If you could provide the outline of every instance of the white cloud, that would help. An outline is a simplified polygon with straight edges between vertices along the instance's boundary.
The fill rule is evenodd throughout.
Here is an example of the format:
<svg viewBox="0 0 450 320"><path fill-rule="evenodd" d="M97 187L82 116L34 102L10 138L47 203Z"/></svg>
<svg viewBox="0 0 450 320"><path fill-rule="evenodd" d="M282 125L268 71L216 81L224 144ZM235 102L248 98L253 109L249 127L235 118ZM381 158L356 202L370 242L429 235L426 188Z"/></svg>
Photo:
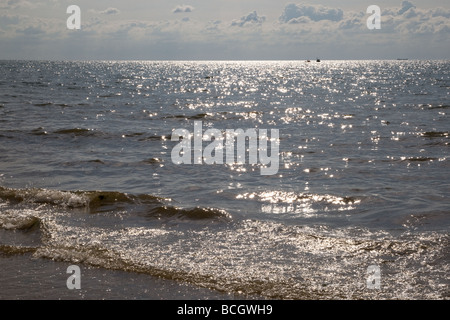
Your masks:
<svg viewBox="0 0 450 320"><path fill-rule="evenodd" d="M242 17L238 20L234 20L231 24L233 26L237 26L242 27L250 25L261 24L266 20L266 17L262 16L258 16L257 12L255 10L247 15Z"/></svg>
<svg viewBox="0 0 450 320"><path fill-rule="evenodd" d="M439 9L422 9L418 8L412 3L408 1L403 1L401 8L397 10L394 8L384 10L382 14L382 28L381 32L393 32L407 36L427 34L431 35L434 34L442 34L450 28L450 10L441 8Z"/></svg>
<svg viewBox="0 0 450 320"><path fill-rule="evenodd" d="M291 3L291 4L286 5L282 14L279 19L280 22L285 23L304 23L306 17L313 21L329 20L332 21L341 21L343 18L343 10L338 8L331 8L319 5L304 5Z"/></svg>
<svg viewBox="0 0 450 320"><path fill-rule="evenodd" d="M108 8L104 10L99 12L100 14L111 15L119 14L120 12L120 10L116 8L110 8L112 7Z"/></svg>
<svg viewBox="0 0 450 320"><path fill-rule="evenodd" d="M49 4L53 5L57 4L58 0L0 0L0 9L12 10L21 9L33 9L44 6Z"/></svg>
<svg viewBox="0 0 450 320"><path fill-rule="evenodd" d="M450 10L448 10L441 8L431 9L430 12L432 17L443 17L450 18Z"/></svg>
<svg viewBox="0 0 450 320"><path fill-rule="evenodd" d="M195 8L189 5L179 5L175 7L172 12L175 13L189 13L193 11L194 9Z"/></svg>
<svg viewBox="0 0 450 320"><path fill-rule="evenodd" d="M32 6L31 2L24 0L0 0L0 8L3 9L14 9L24 7L30 7Z"/></svg>
<svg viewBox="0 0 450 320"><path fill-rule="evenodd" d="M408 50L421 53L421 57L448 57L448 34L450 27L450 8L424 8L412 2L398 0L395 6L383 8L381 30L367 30L366 21L369 16L363 7L355 11L343 10L337 7L326 7L318 5L280 4L277 11L271 13L271 18L257 14L261 9L249 13L235 20L229 16L213 16L213 12L204 13L203 8L194 15L187 15L195 8L185 5L178 6L153 19L143 16L135 18L125 9L110 8L100 11L81 6L87 12L82 18L82 27L80 31L68 31L65 25L66 13L63 5L60 14L55 14L52 18L34 14L27 8L0 12L0 37L2 57L14 57L15 51L35 58L35 47L39 43L41 55L61 53L58 57L77 57L78 52L65 49L76 45L91 54L85 58L156 58L162 59L182 58L267 59L315 58L318 54L323 58L368 58L407 56L411 57ZM26 0L0 0L0 5L25 5ZM107 19L113 14L118 15L113 19ZM37 0L41 5L44 0ZM63 48L58 51L53 48Z"/></svg>
<svg viewBox="0 0 450 320"><path fill-rule="evenodd" d="M408 10L412 8L416 8L416 6L410 2L408 1L404 1L403 0L402 5L401 9L398 11L398 15L401 15L408 11Z"/></svg>
<svg viewBox="0 0 450 320"><path fill-rule="evenodd" d="M358 14L356 13L352 15L351 14L347 14L345 18L339 23L339 29L348 31L352 30L356 31L360 31L367 30L366 21L367 18L362 14Z"/></svg>
<svg viewBox="0 0 450 320"><path fill-rule="evenodd" d="M5 26L18 24L19 22L19 16L17 15L2 14L4 15L0 15L0 26Z"/></svg>
<svg viewBox="0 0 450 320"><path fill-rule="evenodd" d="M19 30L17 31L26 35L36 35L45 34L46 32L42 27L38 26L37 27L33 26L30 26L22 30Z"/></svg>

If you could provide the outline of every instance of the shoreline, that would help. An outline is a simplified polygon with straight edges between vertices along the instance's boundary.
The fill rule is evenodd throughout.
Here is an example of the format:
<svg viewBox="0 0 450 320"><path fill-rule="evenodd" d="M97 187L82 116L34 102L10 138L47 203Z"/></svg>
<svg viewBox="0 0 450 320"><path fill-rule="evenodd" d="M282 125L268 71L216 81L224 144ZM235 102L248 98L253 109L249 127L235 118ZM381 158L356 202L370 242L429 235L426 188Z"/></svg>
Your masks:
<svg viewBox="0 0 450 320"><path fill-rule="evenodd" d="M149 275L117 270L111 270L79 264L81 272L81 288L71 290L67 288L67 280L71 275L66 269L74 263L62 262L33 257L31 253L19 254L6 254L0 253L0 268L2 272L0 279L0 300L260 300L261 297L244 296L230 293L222 293L211 289L198 287L191 284L180 283L173 280L159 278Z"/></svg>

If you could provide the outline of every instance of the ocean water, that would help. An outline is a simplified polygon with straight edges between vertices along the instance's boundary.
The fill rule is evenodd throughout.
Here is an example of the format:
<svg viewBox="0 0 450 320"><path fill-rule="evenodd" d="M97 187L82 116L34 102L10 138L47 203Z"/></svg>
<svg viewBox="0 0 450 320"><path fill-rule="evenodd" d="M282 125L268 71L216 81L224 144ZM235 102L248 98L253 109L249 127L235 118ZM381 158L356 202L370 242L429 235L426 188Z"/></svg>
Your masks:
<svg viewBox="0 0 450 320"><path fill-rule="evenodd" d="M161 279L213 292L271 299L449 299L450 168L449 159L450 61L328 61L306 63L302 61L195 62L89 61L70 62L30 61L0 61L0 260L5 263L11 257L27 257L30 265L51 261ZM279 130L279 150L271 149L278 160L276 174L261 175L261 161L251 164L249 152L242 162L174 164L172 153L180 141L172 141L173 130L184 129L193 133L197 122L205 130ZM2 297L25 298L34 290L45 298L42 288L15 286L14 268L4 268ZM116 288L121 286L120 277L114 278ZM89 275L83 276L83 284L90 283ZM94 298L105 298L100 291ZM204 150L211 142L203 141Z"/></svg>

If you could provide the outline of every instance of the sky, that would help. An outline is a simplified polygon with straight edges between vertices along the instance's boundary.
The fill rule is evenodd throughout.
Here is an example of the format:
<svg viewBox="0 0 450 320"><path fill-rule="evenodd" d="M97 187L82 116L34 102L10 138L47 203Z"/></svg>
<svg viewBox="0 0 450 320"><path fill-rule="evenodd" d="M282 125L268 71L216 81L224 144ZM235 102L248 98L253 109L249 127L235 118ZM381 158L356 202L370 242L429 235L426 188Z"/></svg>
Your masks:
<svg viewBox="0 0 450 320"><path fill-rule="evenodd" d="M0 59L79 60L298 60L319 58L332 60L339 59L450 59L450 0L412 0L408 1L364 0L283 1L277 0L131 0L127 1L87 0L0 0ZM369 29L366 22L373 13L367 13L367 7L377 5L381 10L380 29ZM80 29L67 29L67 21L72 14L66 11L71 4L80 7Z"/></svg>

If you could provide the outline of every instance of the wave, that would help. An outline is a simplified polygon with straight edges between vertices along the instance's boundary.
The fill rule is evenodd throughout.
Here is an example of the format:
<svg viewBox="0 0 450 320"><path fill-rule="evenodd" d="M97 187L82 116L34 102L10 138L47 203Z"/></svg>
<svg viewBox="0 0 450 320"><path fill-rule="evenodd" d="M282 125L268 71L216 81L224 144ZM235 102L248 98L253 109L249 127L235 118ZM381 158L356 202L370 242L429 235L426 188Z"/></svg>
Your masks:
<svg viewBox="0 0 450 320"><path fill-rule="evenodd" d="M152 158L148 159L141 161L141 163L154 165L159 164L164 161L160 158Z"/></svg>
<svg viewBox="0 0 450 320"><path fill-rule="evenodd" d="M167 136L163 135L159 136L160 135L153 135L145 137L139 139L138 141L142 142L149 141L164 141L168 139Z"/></svg>
<svg viewBox="0 0 450 320"><path fill-rule="evenodd" d="M32 210L2 210L0 216L0 228L8 230L29 230L39 225L40 221L38 213Z"/></svg>
<svg viewBox="0 0 450 320"><path fill-rule="evenodd" d="M162 119L172 119L193 120L203 120L203 119L211 121L216 121L242 119L246 120L251 119L262 116L264 112L258 111L251 111L247 112L215 112L201 113L189 115L184 114L170 115L163 116Z"/></svg>
<svg viewBox="0 0 450 320"><path fill-rule="evenodd" d="M436 161L440 160L438 158L428 157L403 157L399 160L403 161L412 162L419 162Z"/></svg>
<svg viewBox="0 0 450 320"><path fill-rule="evenodd" d="M240 220L227 223L196 225L195 221L230 221L230 215L223 210L208 208L180 208L167 204L167 200L151 195L132 195L119 192L81 191L75 192L39 189L12 189L0 187L0 225L1 229L26 231L39 227L41 242L28 246L0 243L0 254L31 254L36 258L43 258L110 269L142 273L187 283L220 291L262 296L277 299L327 299L402 298L411 299L424 298L439 299L448 294L445 289L449 240L448 234L436 233L407 233L394 237L383 231L376 232L357 228L345 228L335 229L325 226L314 227L287 225L268 221ZM365 275L368 265L379 265L382 269L383 291L366 290ZM293 196L298 201L313 201L314 195L298 195L276 192L269 194L261 193L247 196L256 197L261 201L290 201ZM317 200L329 203L349 204L358 201L352 198L324 196ZM70 208L88 208L87 215ZM415 285L411 287L411 279L415 279ZM123 215L123 208L129 213Z"/></svg>
<svg viewBox="0 0 450 320"><path fill-rule="evenodd" d="M131 133L127 133L123 134L119 132L112 132L102 131L97 129L81 128L72 128L62 129L54 131L49 131L42 127L40 127L27 132L29 134L35 136L53 136L57 137L60 136L83 137L94 137L108 139L112 139L135 138L140 142L147 141L165 141L169 138L164 135L150 135L146 136L146 134L141 132Z"/></svg>
<svg viewBox="0 0 450 320"><path fill-rule="evenodd" d="M198 207L190 209L184 209L171 206L159 206L152 209L149 213L149 215L155 217L176 217L187 218L195 220L212 219L220 219L231 220L231 216L224 210L215 209L209 208L204 208Z"/></svg>
<svg viewBox="0 0 450 320"><path fill-rule="evenodd" d="M65 135L84 136L92 136L97 135L102 133L100 132L96 132L95 130L82 128L71 128L69 129L63 129L52 132L55 134Z"/></svg>
<svg viewBox="0 0 450 320"><path fill-rule="evenodd" d="M89 198L81 193L68 192L62 191L33 188L25 189L15 189L0 187L0 199L15 203L30 203L41 204L56 205L71 208L85 207L89 205Z"/></svg>
<svg viewBox="0 0 450 320"><path fill-rule="evenodd" d="M64 228L60 225L49 225L47 230L51 238L34 252L34 256L75 263L82 263L99 267L147 274L177 281L190 283L219 291L261 296L273 299L324 299L399 298L412 299L423 298L440 299L446 294L444 286L446 268L444 262L449 240L448 235L430 235L417 238L406 236L402 239L359 237L354 235L351 230L344 230L341 234L330 230L326 233L313 229L288 226L267 222L246 220L238 223L231 228L209 230L205 229L194 232L169 229L129 228L111 232L95 229L72 228L69 234L59 234ZM366 289L366 271L369 264L382 267L383 280L383 291L375 292ZM430 276L434 279L433 284L426 281ZM411 286L411 279L416 279L415 286Z"/></svg>
<svg viewBox="0 0 450 320"><path fill-rule="evenodd" d="M265 191L263 192L256 192L246 193L240 194L235 197L238 199L242 199L247 200L252 199L256 199L262 202L270 203L275 204L280 203L284 204L301 203L308 203L340 205L348 205L359 204L363 198L359 198L350 196L338 196L326 194L301 193L282 191Z"/></svg>
<svg viewBox="0 0 450 320"><path fill-rule="evenodd" d="M424 132L420 134L422 137L431 138L449 137L449 133L448 131L444 132L436 131L430 131L428 132Z"/></svg>
<svg viewBox="0 0 450 320"><path fill-rule="evenodd" d="M420 105L425 108L426 106L429 109L445 109L450 108L450 105L442 104L437 104L433 105L427 104L422 104L424 105Z"/></svg>
<svg viewBox="0 0 450 320"><path fill-rule="evenodd" d="M35 129L30 132L31 135L39 136L43 136L48 135L48 132L43 129L45 128L40 127L36 129Z"/></svg>
<svg viewBox="0 0 450 320"><path fill-rule="evenodd" d="M0 253L8 255L13 255L30 253L34 253L37 249L38 248L32 247L13 246L7 245L1 245L0 243Z"/></svg>
<svg viewBox="0 0 450 320"><path fill-rule="evenodd" d="M84 209L89 213L93 213L114 212L126 210L137 213L142 216L158 218L168 218L179 217L196 220L203 219L214 219L232 221L231 215L225 211L213 208L204 208L200 207L192 208L182 208L170 205L171 199L162 198L157 196L145 194L139 195L126 194L121 192L83 191L64 191L34 188L22 189L16 189L0 187L0 200L4 200L9 204L16 205L20 204L39 205L37 208L41 209L43 205L51 206L63 209ZM0 207L1 218L6 221L3 226L7 223L12 229L15 224L14 219L19 220L23 217L27 217L30 215L20 213L15 215L7 214L1 211L2 207ZM25 228L29 221L17 224L17 228ZM26 210L36 210L36 208L27 208L24 212L29 212Z"/></svg>
<svg viewBox="0 0 450 320"><path fill-rule="evenodd" d="M212 114L206 113L198 113L200 114L188 115L172 115L164 116L163 119L178 119L195 120L199 120L207 118L213 116Z"/></svg>
<svg viewBox="0 0 450 320"><path fill-rule="evenodd" d="M32 104L35 106L42 107L54 105L53 104L52 102L44 102L42 103L38 103Z"/></svg>

